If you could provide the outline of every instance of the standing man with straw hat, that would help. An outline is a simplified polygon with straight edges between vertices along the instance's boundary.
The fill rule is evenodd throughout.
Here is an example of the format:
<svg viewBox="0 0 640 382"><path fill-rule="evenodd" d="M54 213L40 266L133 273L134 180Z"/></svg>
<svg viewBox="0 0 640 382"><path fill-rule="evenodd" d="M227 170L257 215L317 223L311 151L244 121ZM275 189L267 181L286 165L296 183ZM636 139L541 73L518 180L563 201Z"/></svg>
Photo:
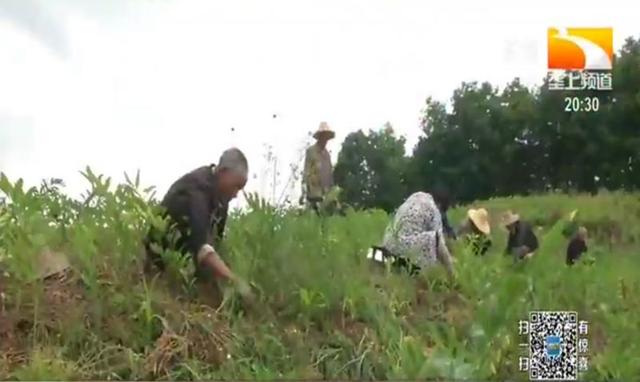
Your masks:
<svg viewBox="0 0 640 382"><path fill-rule="evenodd" d="M333 169L329 152L326 148L328 141L335 137L335 132L330 128L326 122L321 122L318 129L313 135L316 140L315 144L311 146L306 150L302 182L302 193L301 202L306 198L307 204L317 212L319 212L319 206L323 201L326 195L334 185L333 174Z"/></svg>
<svg viewBox="0 0 640 382"><path fill-rule="evenodd" d="M490 247L492 243L490 238L491 230L489 219L489 215L486 209L482 208L477 209L469 209L467 212L467 217L459 230L459 235L464 236L467 242L472 245L472 250L475 255L484 255Z"/></svg>

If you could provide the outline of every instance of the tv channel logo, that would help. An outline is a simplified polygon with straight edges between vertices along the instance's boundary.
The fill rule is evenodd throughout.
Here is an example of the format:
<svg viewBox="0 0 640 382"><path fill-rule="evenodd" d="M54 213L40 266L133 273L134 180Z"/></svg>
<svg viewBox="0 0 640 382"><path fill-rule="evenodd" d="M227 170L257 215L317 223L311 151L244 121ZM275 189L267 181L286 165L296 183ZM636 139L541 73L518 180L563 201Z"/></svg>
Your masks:
<svg viewBox="0 0 640 382"><path fill-rule="evenodd" d="M561 345L562 340L560 336L550 335L545 338L545 355L550 359L554 360L559 358L562 354L562 343Z"/></svg>
<svg viewBox="0 0 640 382"><path fill-rule="evenodd" d="M550 27L547 34L548 69L553 70L612 70L613 61L613 28L556 28Z"/></svg>

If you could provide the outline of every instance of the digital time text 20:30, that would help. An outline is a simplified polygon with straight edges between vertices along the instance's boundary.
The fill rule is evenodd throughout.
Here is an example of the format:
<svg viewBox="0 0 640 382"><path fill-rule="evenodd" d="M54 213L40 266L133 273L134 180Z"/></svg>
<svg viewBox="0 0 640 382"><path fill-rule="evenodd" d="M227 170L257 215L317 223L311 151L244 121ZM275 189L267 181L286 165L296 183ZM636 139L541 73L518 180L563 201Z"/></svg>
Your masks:
<svg viewBox="0 0 640 382"><path fill-rule="evenodd" d="M599 110L600 102L597 97L564 97L565 107L565 112L596 112Z"/></svg>

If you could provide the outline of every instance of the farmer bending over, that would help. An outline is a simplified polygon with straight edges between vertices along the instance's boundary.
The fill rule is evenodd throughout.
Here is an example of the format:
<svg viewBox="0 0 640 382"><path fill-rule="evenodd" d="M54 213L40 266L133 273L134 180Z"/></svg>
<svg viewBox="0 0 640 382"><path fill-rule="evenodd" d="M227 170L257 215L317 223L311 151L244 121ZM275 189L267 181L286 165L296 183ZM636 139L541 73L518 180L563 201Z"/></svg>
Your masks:
<svg viewBox="0 0 640 382"><path fill-rule="evenodd" d="M447 195L442 192L435 192L431 194L423 192L418 192L413 194L398 208L392 221L387 228L384 236L382 248L389 255L393 257L400 263L410 267L412 271L418 271L439 262L445 267L450 277L453 277L453 268L451 255L446 245L443 229L443 221L441 213L446 213L449 204Z"/></svg>
<svg viewBox="0 0 640 382"><path fill-rule="evenodd" d="M247 159L241 151L234 147L222 153L218 165L207 165L191 171L173 183L161 203L170 219L172 229L178 232L180 236L173 247L170 243L168 232L159 234L153 227L145 241L147 256L147 270L152 262L161 270L165 268L160 253L154 252L151 243L159 244L165 250L170 247L184 254L190 253L196 266L196 275L199 280L225 279L234 283L242 297L251 297L251 288L246 282L235 275L227 266L220 256L216 249L222 240L228 211L228 204L246 184L248 175L248 166Z"/></svg>
<svg viewBox="0 0 640 382"><path fill-rule="evenodd" d="M566 264L571 266L588 250L586 242L587 238L587 231L585 227L579 227L578 231L570 242L567 248L566 257Z"/></svg>
<svg viewBox="0 0 640 382"><path fill-rule="evenodd" d="M514 259L517 260L531 257L539 247L538 240L530 224L520 220L520 216L509 211L508 211L504 217L504 224L509 232L508 242L505 254L514 256Z"/></svg>
<svg viewBox="0 0 640 382"><path fill-rule="evenodd" d="M490 247L492 243L490 238L491 228L489 220L489 216L487 210L483 208L477 209L469 209L467 212L467 217L462 224L458 232L462 236L464 237L466 243L472 245L472 250L475 255L484 255Z"/></svg>

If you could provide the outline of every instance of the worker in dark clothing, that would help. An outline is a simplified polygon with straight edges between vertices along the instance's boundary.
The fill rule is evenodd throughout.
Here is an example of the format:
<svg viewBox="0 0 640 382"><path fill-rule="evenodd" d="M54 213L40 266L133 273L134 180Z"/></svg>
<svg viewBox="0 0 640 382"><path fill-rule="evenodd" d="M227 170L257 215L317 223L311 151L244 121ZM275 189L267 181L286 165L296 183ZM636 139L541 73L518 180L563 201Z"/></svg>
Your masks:
<svg viewBox="0 0 640 382"><path fill-rule="evenodd" d="M514 256L515 261L516 260L532 257L539 246L538 240L530 224L524 221L521 221L519 215L513 213L509 211L505 216L503 222L509 232L508 242L505 254Z"/></svg>
<svg viewBox="0 0 640 382"><path fill-rule="evenodd" d="M431 194L436 202L438 208L440 212L442 219L442 225L444 236L449 239L453 240L457 240L457 234L455 230L450 223L447 215L450 207L452 203L452 199L448 189L441 185L437 185L431 190Z"/></svg>
<svg viewBox="0 0 640 382"><path fill-rule="evenodd" d="M567 248L566 260L566 264L572 266L588 249L586 244L587 238L587 231L585 227L580 227L577 232L573 238L570 242Z"/></svg>
<svg viewBox="0 0 640 382"><path fill-rule="evenodd" d="M251 287L231 271L220 257L217 248L223 237L227 216L229 203L246 184L248 175L248 166L246 158L240 150L233 148L223 153L217 165L203 166L181 177L169 189L161 204L169 218L170 226L165 233L152 228L145 241L145 247L147 254L147 269L153 264L161 270L165 269L161 256L157 251L158 246L162 250L173 249L192 256L196 269L196 275L199 280L225 279L234 283L242 296L249 297L251 293ZM172 243L171 239L172 233L178 233L179 238Z"/></svg>
<svg viewBox="0 0 640 382"><path fill-rule="evenodd" d="M443 230L446 237L453 240L457 240L457 234L455 230L451 225L449 222L448 217L446 211L442 213L442 218Z"/></svg>

